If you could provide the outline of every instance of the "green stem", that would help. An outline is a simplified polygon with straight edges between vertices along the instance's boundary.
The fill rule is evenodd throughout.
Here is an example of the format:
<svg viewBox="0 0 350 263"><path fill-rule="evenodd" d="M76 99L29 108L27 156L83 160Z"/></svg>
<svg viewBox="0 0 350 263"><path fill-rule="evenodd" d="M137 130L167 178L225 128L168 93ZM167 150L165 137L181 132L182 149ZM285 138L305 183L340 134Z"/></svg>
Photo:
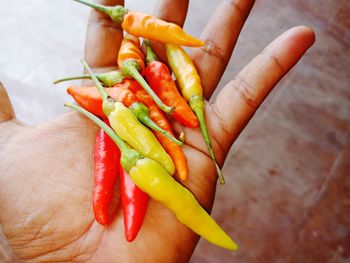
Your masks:
<svg viewBox="0 0 350 263"><path fill-rule="evenodd" d="M115 100L111 97L108 94L97 78L92 72L90 68L87 63L83 60L82 59L82 63L84 67L88 72L88 73L96 86L101 96L103 101L102 108L103 111L106 115L107 116L114 110L114 106Z"/></svg>
<svg viewBox="0 0 350 263"><path fill-rule="evenodd" d="M105 131L106 134L116 143L118 147L122 152L131 149L131 147L127 144L114 132L112 128L111 128L99 118L88 111L77 105L68 103L63 104L67 107L71 108L83 114L93 121L96 124Z"/></svg>
<svg viewBox="0 0 350 263"><path fill-rule="evenodd" d="M206 124L206 123L204 115L205 106L204 102L203 97L199 96L194 96L190 98L189 103L191 107L195 113L198 119L200 126L201 132L202 134L208 149L210 157L211 157L215 165L216 170L218 175L220 184L225 184L225 182L224 177L220 168L218 164L213 150L211 145L211 141Z"/></svg>
<svg viewBox="0 0 350 263"><path fill-rule="evenodd" d="M140 114L142 115L139 115L139 120L148 127L152 129L161 133L169 139L176 144L180 146L183 146L183 142L182 142L178 140L166 131L164 130L160 127L153 121L151 119L148 115L144 114Z"/></svg>
<svg viewBox="0 0 350 263"><path fill-rule="evenodd" d="M90 68L86 62L84 61L86 60L82 60L82 63L84 67L88 72L89 75L93 81L97 88L101 96L103 101L106 101L109 97L108 93L106 91L101 84L97 78L92 72Z"/></svg>
<svg viewBox="0 0 350 263"><path fill-rule="evenodd" d="M109 15L110 15L111 9L110 11L111 7L106 6L102 5L92 2L81 0L74 0L72 1L78 2L82 4L90 7L100 11Z"/></svg>
<svg viewBox="0 0 350 263"><path fill-rule="evenodd" d="M126 75L129 75L137 81L146 91L153 99L159 108L163 111L170 114L173 110L175 108L167 106L160 99L154 92L141 75L138 70L139 65L138 65L136 61L130 60L126 61L123 65L123 70Z"/></svg>
<svg viewBox="0 0 350 263"><path fill-rule="evenodd" d="M74 0L72 1L78 2L84 5L86 5L90 7L100 11L108 15L112 18L112 20L119 24L122 23L124 15L128 12L128 10L122 6L118 5L114 6L106 6L98 4L93 2L82 0Z"/></svg>
<svg viewBox="0 0 350 263"><path fill-rule="evenodd" d="M59 79L54 81L53 84L57 84L63 82L73 80L87 79L91 79L89 75L88 74L84 74L86 75L76 76L65 78Z"/></svg>
<svg viewBox="0 0 350 263"><path fill-rule="evenodd" d="M103 129L106 134L113 140L120 150L122 154L121 161L121 163L124 169L128 172L129 172L132 167L136 164L137 160L143 158L143 156L133 149L126 143L116 134L112 128L111 128L105 123L100 119L91 113L79 106L74 104L66 103L64 105L73 109L83 114L90 119L102 129Z"/></svg>
<svg viewBox="0 0 350 263"><path fill-rule="evenodd" d="M143 42L146 48L146 63L149 64L154 61L158 61L158 57L157 56L152 48L151 43L148 39L144 39L144 41Z"/></svg>
<svg viewBox="0 0 350 263"><path fill-rule="evenodd" d="M141 122L148 127L152 129L161 133L169 139L176 144L180 146L183 146L183 142L182 142L178 140L166 131L163 129L150 118L148 114L148 109L144 104L139 102L134 102L129 108L139 120Z"/></svg>
<svg viewBox="0 0 350 263"><path fill-rule="evenodd" d="M124 77L122 73L118 70L114 70L109 72L97 74L96 77L101 82L108 87L112 87L114 85L123 81L124 79Z"/></svg>
<svg viewBox="0 0 350 263"><path fill-rule="evenodd" d="M104 73L95 74L96 78L106 86L108 87L112 87L114 85L123 81L124 80L124 76L123 75L120 71L116 70L115 70L113 71L112 71ZM90 75L88 74L84 74L84 75L65 78L60 79L53 82L55 84L57 84L61 82L72 80L85 79L91 79Z"/></svg>

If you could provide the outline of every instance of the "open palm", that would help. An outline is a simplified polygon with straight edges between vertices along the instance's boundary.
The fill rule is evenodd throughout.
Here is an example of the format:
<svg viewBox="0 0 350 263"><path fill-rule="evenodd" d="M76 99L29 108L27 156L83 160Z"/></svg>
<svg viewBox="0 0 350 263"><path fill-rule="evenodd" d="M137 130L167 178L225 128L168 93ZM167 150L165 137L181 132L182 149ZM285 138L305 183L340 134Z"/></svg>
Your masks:
<svg viewBox="0 0 350 263"><path fill-rule="evenodd" d="M98 127L86 118L74 112L67 113L52 121L33 127L26 126L16 120L4 88L0 84L0 201L0 222L4 234L17 257L23 261L34 262L74 261L87 262L188 262L199 238L192 231L177 221L173 213L156 201L150 201L144 224L136 240L132 243L127 243L124 236L123 215L120 208L108 228L101 226L94 219L91 207L91 198L93 183L93 145ZM307 27L295 27L283 34L269 45L230 82L223 89L212 104L207 104L206 117L216 154L222 165L232 144L264 99L275 85L301 57L314 41L314 33ZM207 100L211 96L225 69L240 31L253 5L253 1L237 0L221 2L200 37L208 43L205 47L193 50L191 54L201 76ZM186 144L184 148L189 164L189 179L183 184L192 191L203 206L209 211L212 207L217 179L214 166L207 154L206 147L199 130L194 130L182 127L178 123L174 123L174 130L179 131L184 130L186 137ZM116 66L117 54L122 36L120 28L103 15L93 10L90 18L86 47L86 61L98 71L104 71ZM166 20L182 25L185 19L188 5L188 0L175 1L163 0L158 6L157 15ZM111 5L124 3L118 0L100 1L100 3Z"/></svg>

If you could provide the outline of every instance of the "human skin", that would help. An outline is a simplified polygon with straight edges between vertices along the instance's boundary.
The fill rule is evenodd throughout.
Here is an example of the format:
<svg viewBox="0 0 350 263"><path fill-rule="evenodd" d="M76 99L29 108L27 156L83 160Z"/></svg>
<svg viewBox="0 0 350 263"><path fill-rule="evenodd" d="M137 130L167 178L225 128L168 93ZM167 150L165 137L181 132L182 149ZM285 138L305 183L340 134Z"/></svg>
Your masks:
<svg viewBox="0 0 350 263"><path fill-rule="evenodd" d="M150 200L144 224L136 240L129 244L125 241L122 211L119 209L110 225L106 227L99 225L94 219L91 207L91 198L93 183L93 145L97 130L97 126L83 116L75 112L69 112L51 121L35 126L29 126L22 123L16 118L4 88L0 85L0 219L3 234L17 258L25 262L187 262L195 249L199 237L176 219L172 212L158 202ZM207 103L206 118L217 158L222 166L231 146L265 98L282 77L293 67L314 42L315 38L313 31L305 26L299 26L288 30L276 39L259 54L221 90L213 103ZM243 0L221 1L216 10L203 31L200 38L210 44L201 48L193 49L191 55L202 79L205 97L209 99L224 72L241 29L253 5L253 1ZM208 155L206 146L199 130L182 127L179 123L173 123L174 130L178 132L184 130L186 137L186 144L183 148L188 160L189 176L184 185L192 191L203 207L210 211L213 204L217 177L213 163ZM122 37L121 29L104 15L92 10L89 22L84 59L98 72L116 68L117 54ZM175 1L163 0L158 4L156 13L159 17L183 25L187 13L188 1L184 0ZM110 5L123 4L121 0L100 0L99 3ZM163 51L160 46L155 45L162 58ZM119 200L118 192L115 199Z"/></svg>

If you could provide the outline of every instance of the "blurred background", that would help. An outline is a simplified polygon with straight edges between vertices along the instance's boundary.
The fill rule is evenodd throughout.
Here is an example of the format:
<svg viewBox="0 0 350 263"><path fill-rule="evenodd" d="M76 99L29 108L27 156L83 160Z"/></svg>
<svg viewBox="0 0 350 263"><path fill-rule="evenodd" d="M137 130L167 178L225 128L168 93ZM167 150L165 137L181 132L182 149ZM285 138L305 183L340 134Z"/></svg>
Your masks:
<svg viewBox="0 0 350 263"><path fill-rule="evenodd" d="M219 85L220 89L269 43L288 28L302 24L312 27L316 34L316 43L292 71L288 73L264 103L232 148L223 169L227 182L225 186L218 186L213 215L223 227L239 244L240 250L233 254L201 240L192 257L190 263L235 262L350 262L350 48L350 1L344 0L333 1L313 0L257 0L255 5L243 29L228 67ZM63 102L72 100L65 94L66 83L55 87L51 82L59 77L79 74L83 71L79 60L83 57L84 43L89 9L67 0L46 1L42 0L13 0L2 1L0 9L0 79L8 91L18 118L23 122L34 125L52 119L64 112ZM219 1L191 0L185 29L197 37ZM128 0L126 6L132 9L152 13L156 1Z"/></svg>

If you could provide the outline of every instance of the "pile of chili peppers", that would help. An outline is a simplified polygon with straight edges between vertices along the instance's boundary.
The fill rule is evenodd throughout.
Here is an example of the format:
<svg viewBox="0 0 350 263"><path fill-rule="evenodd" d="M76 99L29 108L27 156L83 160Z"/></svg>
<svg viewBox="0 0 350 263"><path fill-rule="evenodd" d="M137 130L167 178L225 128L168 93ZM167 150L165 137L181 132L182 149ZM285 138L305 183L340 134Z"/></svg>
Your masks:
<svg viewBox="0 0 350 263"><path fill-rule="evenodd" d="M92 79L95 85L90 87L73 86L66 90L80 106L73 104L64 104L84 114L96 123L100 128L97 134L94 149L94 185L92 203L95 219L99 224L108 225L114 215L110 208L116 181L119 174L121 185L121 200L124 216L125 234L127 241L132 242L141 228L146 213L149 197L161 202L175 213L178 220L209 241L221 247L232 250L237 250L236 244L220 227L200 205L192 193L175 180L172 176L176 176L178 180L185 181L188 176L187 160L181 146L185 143L183 134L176 138L167 117L171 115L174 119L186 127L195 128L199 126L222 184L224 180L212 149L210 138L206 125L204 115L205 108L201 83L198 73L190 58L180 46L200 47L205 43L187 34L177 25L160 20L152 16L128 10L122 6L105 6L83 0L73 0L89 6L107 14L126 31L118 56L118 70L94 75L88 65L83 61L84 66L89 74L59 80L54 83L69 80L87 78ZM176 85L166 64L159 62L148 39L165 44L167 59L177 81ZM142 37L146 50L146 58L141 49L138 37Z"/></svg>

